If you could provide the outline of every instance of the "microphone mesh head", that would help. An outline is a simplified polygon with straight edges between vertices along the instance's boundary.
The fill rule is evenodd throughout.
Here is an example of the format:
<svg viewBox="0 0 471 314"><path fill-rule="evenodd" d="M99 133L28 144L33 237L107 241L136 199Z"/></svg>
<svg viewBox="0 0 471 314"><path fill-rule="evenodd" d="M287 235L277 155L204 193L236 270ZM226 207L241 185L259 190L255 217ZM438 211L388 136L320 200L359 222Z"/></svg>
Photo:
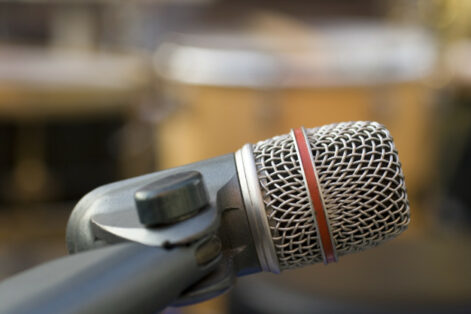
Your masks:
<svg viewBox="0 0 471 314"><path fill-rule="evenodd" d="M346 122L306 130L312 153L326 212L329 219L331 232L336 250L338 256L363 250L377 245L396 236L406 229L410 219L409 207L401 164L390 133L385 127L375 122ZM254 156L273 242L281 270L294 268L323 261L320 245L318 241L316 226L294 141L290 135L282 135L258 143L253 146Z"/></svg>

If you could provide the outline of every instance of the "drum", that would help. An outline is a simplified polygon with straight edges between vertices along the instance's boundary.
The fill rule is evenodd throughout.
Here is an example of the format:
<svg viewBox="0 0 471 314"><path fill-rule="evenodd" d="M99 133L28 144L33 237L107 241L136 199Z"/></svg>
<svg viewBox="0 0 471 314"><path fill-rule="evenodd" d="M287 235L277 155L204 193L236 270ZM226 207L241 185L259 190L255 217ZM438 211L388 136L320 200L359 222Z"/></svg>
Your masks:
<svg viewBox="0 0 471 314"><path fill-rule="evenodd" d="M431 126L433 110L429 100L430 91L423 83L434 63L435 53L433 42L429 36L420 29L394 26L370 21L341 21L308 25L291 23L289 28L278 21L267 23L271 28L256 26L227 31L205 31L173 35L158 47L154 60L155 68L160 78L161 102L167 111L167 117L160 123L156 141L161 148L158 160L161 168L171 167L234 151L244 144L286 133L292 128L300 126L312 127L334 122L354 120L376 120L386 125L394 136L404 168L410 193L419 192L420 186L427 178L430 168L429 158L433 142L428 137ZM276 32L276 26L284 31Z"/></svg>

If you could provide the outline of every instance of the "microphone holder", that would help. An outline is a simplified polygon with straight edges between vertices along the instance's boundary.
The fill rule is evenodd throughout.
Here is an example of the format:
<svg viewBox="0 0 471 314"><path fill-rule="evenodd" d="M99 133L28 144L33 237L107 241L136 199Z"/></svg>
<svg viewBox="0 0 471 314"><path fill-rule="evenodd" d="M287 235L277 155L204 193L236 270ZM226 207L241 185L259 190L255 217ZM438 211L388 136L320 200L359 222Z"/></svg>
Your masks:
<svg viewBox="0 0 471 314"><path fill-rule="evenodd" d="M135 199L138 211L131 208L119 211L97 214L90 217L90 221L94 236L103 244L109 245L126 241L138 243L152 247L170 248L177 246L185 246L202 239L209 238L216 233L220 225L221 215L217 207L206 203L196 213L191 209L201 197L194 193L185 193L190 187L194 187L190 179L198 178L199 182L204 186L201 174L195 171L188 171L161 178L135 192ZM227 291L235 282L235 274L231 256L226 254L221 257L221 261L215 270L198 282L188 290L183 293L173 305L186 305L203 301L214 297ZM171 216L177 209L183 217L172 223L149 218L148 211L154 211L164 217ZM143 191L153 193L152 197L144 200L138 198ZM170 200L166 199L162 202L154 201L168 193L173 194ZM157 203L161 206L152 206ZM164 187L166 191L161 191ZM200 190L206 192L204 188Z"/></svg>
<svg viewBox="0 0 471 314"><path fill-rule="evenodd" d="M164 248L184 247L201 240L213 238L220 239L221 217L224 211L239 208L241 203L237 177L233 154L230 154L174 169L170 169L102 186L86 195L77 205L70 217L67 229L67 244L70 252L75 253L124 242L138 243L149 247ZM172 305L185 305L204 301L227 291L235 282L237 270L234 264L234 259L238 252L230 249L222 250L219 245L219 261L212 271L182 293ZM234 223L242 226L244 218L236 215L231 217ZM246 243L250 243L249 235L239 235ZM225 190L224 197L217 197L221 190Z"/></svg>
<svg viewBox="0 0 471 314"><path fill-rule="evenodd" d="M258 271L258 265L242 202L233 153L179 168L166 170L102 186L89 193L77 204L70 217L67 228L67 245L71 255L43 264L0 282L0 313L154 313L170 305L184 305L203 301L225 292L233 285L237 274Z"/></svg>

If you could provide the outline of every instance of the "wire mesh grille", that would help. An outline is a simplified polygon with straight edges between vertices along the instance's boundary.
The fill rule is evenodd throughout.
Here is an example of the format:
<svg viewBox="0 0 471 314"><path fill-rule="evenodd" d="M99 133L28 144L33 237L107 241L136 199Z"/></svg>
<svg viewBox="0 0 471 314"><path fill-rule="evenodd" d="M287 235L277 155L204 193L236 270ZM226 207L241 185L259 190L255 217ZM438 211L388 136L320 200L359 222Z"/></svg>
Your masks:
<svg viewBox="0 0 471 314"><path fill-rule="evenodd" d="M337 254L339 256L373 247L397 235L406 229L410 219L409 207L401 165L391 136L385 127L375 122L349 122L329 125L307 130L307 135L311 148L328 217ZM282 135L254 144L254 156L273 241L281 270L298 267L322 261L322 256L317 237L317 232L294 142L290 135Z"/></svg>

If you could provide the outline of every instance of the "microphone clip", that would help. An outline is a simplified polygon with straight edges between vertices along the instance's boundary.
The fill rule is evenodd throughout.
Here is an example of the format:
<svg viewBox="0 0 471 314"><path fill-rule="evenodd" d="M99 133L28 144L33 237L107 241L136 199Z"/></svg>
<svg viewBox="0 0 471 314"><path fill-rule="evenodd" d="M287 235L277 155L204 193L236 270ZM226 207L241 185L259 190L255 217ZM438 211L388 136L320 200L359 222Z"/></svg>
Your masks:
<svg viewBox="0 0 471 314"><path fill-rule="evenodd" d="M124 242L133 242L152 247L158 247L170 250L175 247L190 246L196 245L199 249L195 251L194 259L207 265L215 261L214 255L219 259L211 273L193 285L182 294L173 305L178 306L200 302L227 291L235 282L236 272L231 254L223 254L221 242L218 233L221 223L222 209L217 205L216 194L236 174L232 155L226 155L215 159L223 167L218 167L201 161L194 168L190 165L180 168L167 170L102 186L86 195L77 205L70 218L67 230L67 242L69 251L73 253ZM217 173L213 173L214 169L226 169ZM205 261L205 255L210 259ZM210 183L207 187L206 182Z"/></svg>

